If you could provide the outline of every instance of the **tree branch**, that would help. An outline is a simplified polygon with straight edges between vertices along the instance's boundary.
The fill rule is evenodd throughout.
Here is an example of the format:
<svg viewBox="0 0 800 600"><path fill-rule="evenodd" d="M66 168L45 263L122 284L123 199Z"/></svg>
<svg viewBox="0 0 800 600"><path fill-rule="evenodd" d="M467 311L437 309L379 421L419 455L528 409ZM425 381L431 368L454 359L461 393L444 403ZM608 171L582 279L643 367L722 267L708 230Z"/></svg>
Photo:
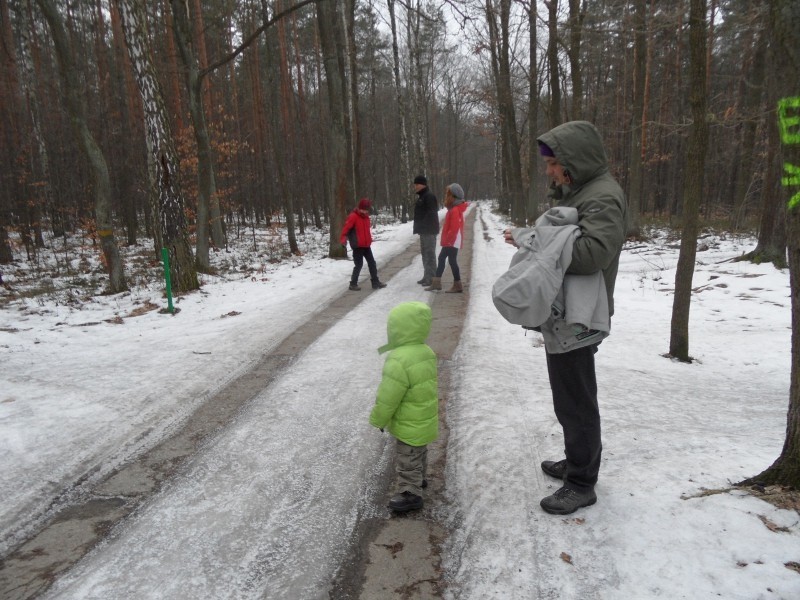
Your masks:
<svg viewBox="0 0 800 600"><path fill-rule="evenodd" d="M304 7L324 0L302 0L301 2L287 9L275 14L272 18L266 21L243 41L241 45L218 61L199 71L198 76L199 80L234 59L243 52L267 29L281 19Z"/></svg>

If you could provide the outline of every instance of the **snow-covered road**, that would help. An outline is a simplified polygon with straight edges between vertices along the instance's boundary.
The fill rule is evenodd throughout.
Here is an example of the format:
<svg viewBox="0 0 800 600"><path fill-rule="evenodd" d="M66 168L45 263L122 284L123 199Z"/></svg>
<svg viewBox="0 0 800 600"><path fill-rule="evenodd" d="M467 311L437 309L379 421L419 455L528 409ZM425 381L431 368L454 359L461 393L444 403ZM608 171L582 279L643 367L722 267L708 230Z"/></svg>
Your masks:
<svg viewBox="0 0 800 600"><path fill-rule="evenodd" d="M555 488L539 471L539 460L559 457L562 439L552 409L541 340L505 322L492 305L489 289L514 252L502 242L503 221L480 202L476 207L472 269L468 276L469 304L460 345L451 361L445 506L427 508L451 532L441 551L447 599L623 599L672 598L781 599L800 598L800 575L788 565L800 562L800 526L796 511L782 510L740 491L703 496L703 489L723 488L767 467L781 451L785 429L790 353L788 274L767 265L723 262L749 249L752 240L712 238L709 251L698 254L689 349L697 361L686 365L666 359L677 249L662 242L623 252L612 332L596 354L605 453L595 506L564 518L543 514L537 502ZM380 494L393 449L388 438L366 424L384 359L375 350L384 342L386 313L400 301L431 298L415 282L420 273L418 258L323 335L182 468L181 472L51 589L47 597L63 599L325 598L359 518L387 515ZM255 357L269 335L269 319L285 317L288 301L302 311L346 282L348 263L324 261L298 267L291 276L301 287L293 290L289 279L270 288L275 311L262 310L244 290L263 287L259 282L241 282L224 310L210 285L206 297L187 298L183 313L168 323L173 338L195 343L190 325L207 302L216 315L237 309L239 322L214 321L202 340L206 346ZM411 237L406 224L375 242L379 261L402 251ZM227 356L207 363L208 388L232 367ZM137 327L142 336L154 318L146 315ZM159 396L144 383L143 396Z"/></svg>

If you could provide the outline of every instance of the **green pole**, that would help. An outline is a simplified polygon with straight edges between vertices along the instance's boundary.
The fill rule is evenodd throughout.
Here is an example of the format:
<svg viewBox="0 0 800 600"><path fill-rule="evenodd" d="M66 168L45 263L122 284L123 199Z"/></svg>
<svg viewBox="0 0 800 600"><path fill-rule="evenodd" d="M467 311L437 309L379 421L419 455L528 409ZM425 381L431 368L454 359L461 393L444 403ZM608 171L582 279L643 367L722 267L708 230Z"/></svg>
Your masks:
<svg viewBox="0 0 800 600"><path fill-rule="evenodd" d="M162 248L162 259L164 267L167 297L168 301L168 312L174 313L173 301L172 299L171 282L170 267L168 249L166 248Z"/></svg>

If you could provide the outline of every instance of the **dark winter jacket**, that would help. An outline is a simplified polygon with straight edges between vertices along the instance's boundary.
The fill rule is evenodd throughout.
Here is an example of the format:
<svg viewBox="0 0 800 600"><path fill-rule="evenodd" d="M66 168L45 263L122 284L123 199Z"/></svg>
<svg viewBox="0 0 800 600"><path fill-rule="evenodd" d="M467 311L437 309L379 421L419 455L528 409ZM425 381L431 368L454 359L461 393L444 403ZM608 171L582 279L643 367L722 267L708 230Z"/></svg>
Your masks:
<svg viewBox="0 0 800 600"><path fill-rule="evenodd" d="M414 207L414 213L413 234L430 234L435 235L439 233L439 221L438 212L439 208L436 196L426 187L417 192L418 198Z"/></svg>
<svg viewBox="0 0 800 600"><path fill-rule="evenodd" d="M568 274L588 275L602 270L608 298L609 316L614 313L613 294L621 250L626 234L626 205L623 191L609 172L607 159L599 132L591 123L584 121L573 121L559 125L541 136L536 140L549 146L558 161L569 173L571 185L552 186L548 195L560 206L577 208L578 214L578 225L581 235L575 239Z"/></svg>
<svg viewBox="0 0 800 600"><path fill-rule="evenodd" d="M376 401L368 421L375 427L386 429L399 440L411 446L423 446L435 440L438 435L438 368L436 354L425 342L429 334L432 320L432 312L427 303L412 301L398 305L390 311L387 325L388 343L379 349L381 353L389 351L383 369L382 379L377 391Z"/></svg>
<svg viewBox="0 0 800 600"><path fill-rule="evenodd" d="M358 209L354 209L349 215L342 229L340 241L343 246L348 240L352 249L359 248L367 248L371 246L372 240L370 218L368 214L362 214Z"/></svg>

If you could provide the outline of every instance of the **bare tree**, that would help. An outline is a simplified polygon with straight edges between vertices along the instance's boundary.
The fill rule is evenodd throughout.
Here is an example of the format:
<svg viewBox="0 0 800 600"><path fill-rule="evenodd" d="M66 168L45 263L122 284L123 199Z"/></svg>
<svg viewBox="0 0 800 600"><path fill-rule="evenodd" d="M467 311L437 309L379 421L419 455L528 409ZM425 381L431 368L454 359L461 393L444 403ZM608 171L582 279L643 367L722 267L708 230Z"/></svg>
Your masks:
<svg viewBox="0 0 800 600"><path fill-rule="evenodd" d="M511 0L499 0L497 6L490 0L486 0L486 16L489 34L492 67L501 133L501 153L504 178L511 201L511 217L516 223L524 224L526 219L525 208L525 198L522 186L519 137L516 124L516 117L511 77L510 16Z"/></svg>
<svg viewBox="0 0 800 600"><path fill-rule="evenodd" d="M155 72L145 27L144 6L134 0L114 0L120 15L125 38L143 105L150 150L152 157L158 191L162 244L168 249L170 265L171 281L176 291L183 292L200 288L189 242L185 212L185 202L179 185L179 163L166 113L162 90Z"/></svg>
<svg viewBox="0 0 800 600"><path fill-rule="evenodd" d="M706 19L706 0L691 0L689 20L690 34L690 104L693 118L686 156L686 172L683 189L683 221L680 253L676 271L669 352L670 356L689 363L689 316L698 231L699 207L703 196L705 164L708 141L707 106Z"/></svg>
<svg viewBox="0 0 800 600"><path fill-rule="evenodd" d="M642 141L645 124L645 84L647 64L647 47L646 23L647 0L634 0L633 26L634 30L633 83L633 98L631 114L630 137L630 154L628 160L628 226L627 235L636 237L640 235L640 227L641 193L643 176Z"/></svg>
<svg viewBox="0 0 800 600"><path fill-rule="evenodd" d="M225 240L220 213L219 201L209 132L207 127L202 86L204 80L200 75L200 67L194 48L198 44L194 39L191 26L192 18L188 13L190 5L182 0L171 0L171 7L174 18L174 33L185 70L190 113L197 146L198 160L197 170L198 182L196 253L197 267L204 272L210 270L209 255L209 224L212 240L215 246L222 248L225 244Z"/></svg>
<svg viewBox="0 0 800 600"><path fill-rule="evenodd" d="M547 51L550 87L549 118L549 123L551 128L556 126L561 123L561 115L560 111L561 99L560 72L558 56L558 23L557 18L558 0L545 0L544 3L548 11L548 42Z"/></svg>
<svg viewBox="0 0 800 600"><path fill-rule="evenodd" d="M400 73L400 62L395 7L395 0L387 0L391 28L392 48L392 66L393 80L397 105L397 113L399 136L400 172L401 186L408 186L409 192L405 197L402 206L402 216L403 222L407 221L410 206L413 202L413 197L410 192L411 188L410 182L411 178L410 174L411 166L407 127L407 108L403 93L403 88Z"/></svg>
<svg viewBox="0 0 800 600"><path fill-rule="evenodd" d="M755 483L787 485L800 490L800 90L796 77L800 69L800 4L792 0L771 0L770 5L770 16L771 44L773 48L773 67L779 95L777 117L780 134L782 161L784 166L783 195L788 210L789 254L792 324L792 357L789 406L787 417L786 438L780 455L771 466L758 475L743 481L741 486Z"/></svg>
<svg viewBox="0 0 800 600"><path fill-rule="evenodd" d="M326 76L329 108L328 154L330 161L329 177L326 183L333 201L330 213L330 233L329 256L340 258L346 256L346 251L339 243L339 233L343 225L349 199L347 148L348 142L346 135L344 111L347 104L347 88L342 67L345 61L344 48L337 44L335 31L337 15L336 3L340 0L331 0L317 3L317 18Z"/></svg>
<svg viewBox="0 0 800 600"><path fill-rule="evenodd" d="M109 290L114 293L126 290L127 286L122 259L115 239L111 206L111 184L106 160L86 122L86 107L69 37L60 14L52 0L36 0L50 27L65 89L65 101L69 112L74 133L81 149L88 160L93 178L95 198L94 204L97 234L103 251L109 276Z"/></svg>

